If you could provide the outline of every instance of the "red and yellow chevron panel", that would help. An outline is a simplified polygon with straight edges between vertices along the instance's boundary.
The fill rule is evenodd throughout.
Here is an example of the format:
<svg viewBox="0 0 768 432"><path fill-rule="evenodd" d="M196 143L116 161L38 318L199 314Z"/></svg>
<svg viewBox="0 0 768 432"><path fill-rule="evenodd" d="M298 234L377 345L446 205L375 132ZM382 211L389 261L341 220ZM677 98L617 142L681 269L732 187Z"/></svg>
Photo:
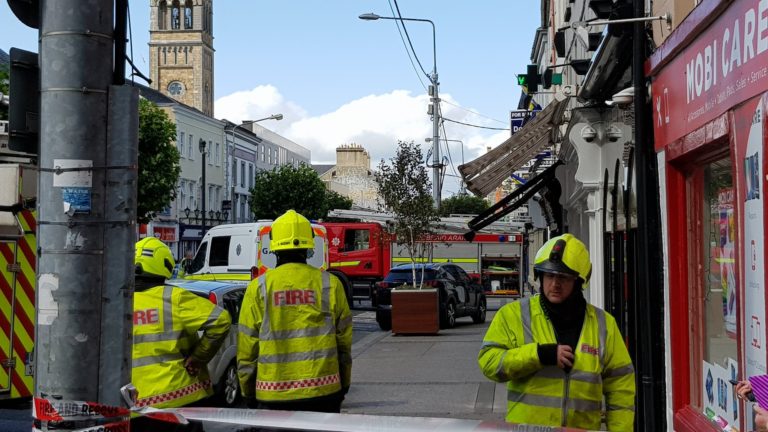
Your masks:
<svg viewBox="0 0 768 432"><path fill-rule="evenodd" d="M0 398L12 398L27 397L33 395L33 379L30 361L34 343L34 336L36 265L36 217L34 211L24 210L17 214L17 219L23 232L22 236L15 239L0 240Z"/></svg>

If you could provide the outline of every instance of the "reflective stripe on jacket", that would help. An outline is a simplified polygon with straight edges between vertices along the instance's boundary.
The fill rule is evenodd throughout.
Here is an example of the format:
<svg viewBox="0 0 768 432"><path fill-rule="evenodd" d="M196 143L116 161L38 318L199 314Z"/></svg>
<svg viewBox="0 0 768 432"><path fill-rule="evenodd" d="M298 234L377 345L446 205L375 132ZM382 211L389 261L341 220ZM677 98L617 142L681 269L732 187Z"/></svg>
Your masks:
<svg viewBox="0 0 768 432"><path fill-rule="evenodd" d="M542 366L538 356L538 344L557 344L553 326L542 309L538 295L503 306L496 314L485 336L478 358L479 366L486 377L497 382L507 382L508 396L508 408L506 420L514 423L572 427L593 430L600 430L601 412L605 408L608 429L612 431L633 431L634 416L635 375L629 354L613 317L601 309L588 305L581 334L576 348L573 369L567 374L557 366Z"/></svg>
<svg viewBox="0 0 768 432"><path fill-rule="evenodd" d="M334 276L306 264L287 263L270 270L249 284L242 304L239 322L238 349L238 373L243 396L267 402L276 402L327 396L349 387L351 379L352 320L342 283Z"/></svg>
<svg viewBox="0 0 768 432"><path fill-rule="evenodd" d="M229 332L231 320L228 312L207 300L181 288L166 286L160 286L134 293L133 321L132 382L140 393L136 406L152 406L157 408L180 407L208 396L212 393L211 382L207 367L202 367L196 377L190 376L183 365L188 356L205 365L213 358ZM198 331L203 331L202 337L198 337Z"/></svg>

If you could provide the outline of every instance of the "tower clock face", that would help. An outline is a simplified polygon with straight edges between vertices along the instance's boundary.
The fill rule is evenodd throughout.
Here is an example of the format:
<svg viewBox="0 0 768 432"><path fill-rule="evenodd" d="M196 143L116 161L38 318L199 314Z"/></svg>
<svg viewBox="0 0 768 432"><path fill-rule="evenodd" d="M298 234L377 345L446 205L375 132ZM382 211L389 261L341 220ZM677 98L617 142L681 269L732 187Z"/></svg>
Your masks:
<svg viewBox="0 0 768 432"><path fill-rule="evenodd" d="M173 81L168 85L167 89L170 95L177 96L179 96L183 94L185 89L183 84L179 81Z"/></svg>

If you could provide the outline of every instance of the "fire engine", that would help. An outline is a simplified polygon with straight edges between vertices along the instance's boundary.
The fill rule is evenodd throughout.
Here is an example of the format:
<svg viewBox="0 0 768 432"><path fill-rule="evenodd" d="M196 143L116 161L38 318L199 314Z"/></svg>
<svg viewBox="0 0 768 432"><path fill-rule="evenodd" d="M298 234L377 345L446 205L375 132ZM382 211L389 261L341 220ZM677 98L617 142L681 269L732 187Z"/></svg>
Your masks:
<svg viewBox="0 0 768 432"><path fill-rule="evenodd" d="M487 294L492 295L518 295L521 291L521 281L519 275L523 235L516 232L509 233L478 233L472 242L467 241L462 234L450 233L431 234L419 240L426 245L426 252L423 258L417 258L417 262L449 262L457 264L482 283ZM399 246L379 222L336 222L322 224L327 229L330 271L338 276L346 286L352 286L356 297L364 296L370 298L375 283L382 280L393 266L411 262L405 246Z"/></svg>
<svg viewBox="0 0 768 432"><path fill-rule="evenodd" d="M33 159L17 155L7 149L7 132L0 137L0 182L3 186L0 190L0 400L32 396L33 390L33 357L35 310L36 262L36 213L37 175L36 168L32 165ZM0 122L0 129L8 123Z"/></svg>

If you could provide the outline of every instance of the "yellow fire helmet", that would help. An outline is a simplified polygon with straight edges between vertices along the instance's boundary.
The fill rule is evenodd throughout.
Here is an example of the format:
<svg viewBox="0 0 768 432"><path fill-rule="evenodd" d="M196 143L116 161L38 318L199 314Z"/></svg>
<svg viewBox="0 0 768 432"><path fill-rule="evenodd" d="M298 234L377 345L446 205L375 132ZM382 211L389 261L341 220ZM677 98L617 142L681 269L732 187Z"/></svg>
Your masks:
<svg viewBox="0 0 768 432"><path fill-rule="evenodd" d="M175 261L171 252L168 246L158 239L154 237L146 237L137 242L135 248L135 275L140 276L170 278L175 265Z"/></svg>
<svg viewBox="0 0 768 432"><path fill-rule="evenodd" d="M270 233L270 248L272 252L297 249L312 249L314 246L314 239L312 227L310 221L306 218L293 210L289 210L279 217L272 223L272 227Z"/></svg>
<svg viewBox="0 0 768 432"><path fill-rule="evenodd" d="M588 250L582 242L571 234L563 234L563 235L555 237L546 242L539 250L536 255L534 263L534 268L535 272L562 274L568 274L578 277L584 286L588 283L591 275L592 267Z"/></svg>

